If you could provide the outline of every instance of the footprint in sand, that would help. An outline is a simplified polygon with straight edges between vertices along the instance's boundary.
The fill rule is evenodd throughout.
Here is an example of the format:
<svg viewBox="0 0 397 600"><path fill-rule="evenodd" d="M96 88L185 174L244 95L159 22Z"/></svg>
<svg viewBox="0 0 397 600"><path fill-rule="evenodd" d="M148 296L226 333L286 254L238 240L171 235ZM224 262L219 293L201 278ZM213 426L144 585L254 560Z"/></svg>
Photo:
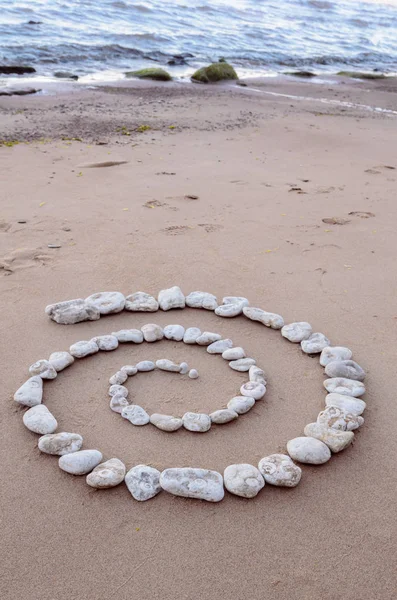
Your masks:
<svg viewBox="0 0 397 600"><path fill-rule="evenodd" d="M153 208L165 206L169 206L165 203L163 203L157 200L150 200L152 201L148 201L141 206L148 208Z"/></svg>
<svg viewBox="0 0 397 600"><path fill-rule="evenodd" d="M19 248L0 258L0 271L5 275L9 275L15 271L36 266L43 266L53 259L48 254L44 254L42 248L31 249L23 248Z"/></svg>
<svg viewBox="0 0 397 600"><path fill-rule="evenodd" d="M80 165L79 164L78 168L103 168L122 165L127 163L130 161L105 161L103 162L91 163Z"/></svg>
<svg viewBox="0 0 397 600"><path fill-rule="evenodd" d="M11 225L11 224L6 222L2 220L0 222L0 232L6 232L10 229Z"/></svg>
<svg viewBox="0 0 397 600"><path fill-rule="evenodd" d="M323 222L327 224L342 225L350 223L352 221L349 219L347 219L339 217L330 217L328 218L323 218L322 221Z"/></svg>
<svg viewBox="0 0 397 600"><path fill-rule="evenodd" d="M163 232L167 234L168 235L180 235L185 233L190 229L192 229L192 227L187 226L173 225L175 226L170 226L166 228L161 230Z"/></svg>
<svg viewBox="0 0 397 600"><path fill-rule="evenodd" d="M366 218L375 217L375 214L371 212L356 211L352 211L348 213L349 215L356 216L362 218Z"/></svg>
<svg viewBox="0 0 397 600"><path fill-rule="evenodd" d="M214 224L198 224L198 226L204 228L205 231L209 233L221 230L223 227L222 225Z"/></svg>

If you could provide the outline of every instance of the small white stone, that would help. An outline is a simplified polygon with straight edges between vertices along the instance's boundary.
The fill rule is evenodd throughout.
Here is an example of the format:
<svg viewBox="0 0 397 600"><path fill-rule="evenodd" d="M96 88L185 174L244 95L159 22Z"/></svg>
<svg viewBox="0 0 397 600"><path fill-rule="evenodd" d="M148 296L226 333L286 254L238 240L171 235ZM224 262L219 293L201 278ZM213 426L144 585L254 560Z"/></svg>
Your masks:
<svg viewBox="0 0 397 600"><path fill-rule="evenodd" d="M299 343L304 340L308 339L312 333L312 329L311 325L307 322L293 322L295 323L288 324L282 327L281 331L281 335L285 338L294 343Z"/></svg>
<svg viewBox="0 0 397 600"><path fill-rule="evenodd" d="M197 379L199 376L199 374L197 370L195 369L191 369L188 374L189 378L193 379Z"/></svg>
<svg viewBox="0 0 397 600"><path fill-rule="evenodd" d="M54 433L58 426L57 421L45 405L39 404L40 405L34 406L25 412L23 416L23 424L31 431L42 435Z"/></svg>
<svg viewBox="0 0 397 600"><path fill-rule="evenodd" d="M343 450L350 445L354 438L354 433L351 431L343 431L329 428L325 425L317 423L311 423L305 426L304 431L305 435L322 441L328 446L333 453L337 453Z"/></svg>
<svg viewBox="0 0 397 600"><path fill-rule="evenodd" d="M179 373L183 375L188 373L189 371L189 367L187 363L185 362L181 362L179 366Z"/></svg>
<svg viewBox="0 0 397 600"><path fill-rule="evenodd" d="M228 366L234 370L241 372L245 372L249 371L250 367L256 364L255 360L251 358L243 358L238 360L230 361Z"/></svg>
<svg viewBox="0 0 397 600"><path fill-rule="evenodd" d="M224 351L233 347L233 343L231 339L221 339L221 340L214 342L207 347L207 352L211 354L222 354Z"/></svg>
<svg viewBox="0 0 397 600"><path fill-rule="evenodd" d="M183 342L186 344L195 344L197 339L201 336L201 332L200 328L192 327L187 329L186 330L183 338Z"/></svg>
<svg viewBox="0 0 397 600"><path fill-rule="evenodd" d="M222 299L223 305L234 304L246 306L249 306L249 302L247 298L243 297L227 296Z"/></svg>
<svg viewBox="0 0 397 600"><path fill-rule="evenodd" d="M49 360L50 364L54 367L54 369L58 372L63 370L69 366L74 363L74 359L72 355L67 352L62 351L60 352L55 352L50 355Z"/></svg>
<svg viewBox="0 0 397 600"><path fill-rule="evenodd" d="M128 390L125 386L118 384L112 384L109 389L109 396L111 396L120 395L126 398L128 395Z"/></svg>
<svg viewBox="0 0 397 600"><path fill-rule="evenodd" d="M283 318L279 315L274 313L267 312L261 309L252 307L245 307L243 310L244 315L248 318L254 321L259 321L264 325L273 329L280 329L284 326L284 322Z"/></svg>
<svg viewBox="0 0 397 600"><path fill-rule="evenodd" d="M88 320L98 320L100 317L100 313L97 307L90 304L86 303L84 299L75 299L52 304L47 306L45 310L46 313L51 319L60 324L73 324Z"/></svg>
<svg viewBox="0 0 397 600"><path fill-rule="evenodd" d="M182 341L185 333L185 328L180 325L176 324L177 325L169 325L164 328L164 335L166 339L177 341Z"/></svg>
<svg viewBox="0 0 397 600"><path fill-rule="evenodd" d="M136 367L139 373L140 372L147 372L152 371L156 368L154 362L147 360L137 362Z"/></svg>
<svg viewBox="0 0 397 600"><path fill-rule="evenodd" d="M255 365L249 368L249 378L251 382L260 383L261 383L266 386L267 382L266 380L264 371Z"/></svg>
<svg viewBox="0 0 397 600"><path fill-rule="evenodd" d="M217 298L213 295L209 293L199 291L195 291L190 293L186 298L186 306L194 308L202 308L208 310L215 310L218 306Z"/></svg>
<svg viewBox="0 0 397 600"><path fill-rule="evenodd" d="M112 385L120 385L127 381L128 377L128 375L125 371L121 370L112 375L109 379L109 383Z"/></svg>
<svg viewBox="0 0 397 600"><path fill-rule="evenodd" d="M326 390L330 393L334 392L335 393L356 397L362 396L366 392L365 386L363 383L355 380L341 377L326 379L323 383Z"/></svg>
<svg viewBox="0 0 397 600"><path fill-rule="evenodd" d="M216 315L221 317L230 318L235 317L242 314L244 306L242 303L238 304L230 303L231 304L226 304L219 306L215 310Z"/></svg>
<svg viewBox="0 0 397 600"><path fill-rule="evenodd" d="M180 372L180 365L173 362L173 361L166 359L160 359L156 361L156 367L161 370L165 371L174 372Z"/></svg>
<svg viewBox="0 0 397 600"><path fill-rule="evenodd" d="M150 420L150 418L146 411L140 406L135 404L131 404L131 405L124 407L121 412L121 416L131 422L133 425L140 426L146 425Z"/></svg>
<svg viewBox="0 0 397 600"><path fill-rule="evenodd" d="M134 365L126 365L122 367L121 367L120 371L124 373L129 377L134 376L138 371L137 367Z"/></svg>
<svg viewBox="0 0 397 600"><path fill-rule="evenodd" d="M184 308L185 306L185 297L181 290L178 286L173 286L171 288L159 291L158 300L161 310L166 311L171 310L169 309Z"/></svg>
<svg viewBox="0 0 397 600"><path fill-rule="evenodd" d="M146 501L156 496L161 491L160 482L160 471L152 467L145 465L137 465L128 471L125 477L125 482L129 491L135 500L140 501Z"/></svg>
<svg viewBox="0 0 397 600"><path fill-rule="evenodd" d="M99 311L101 315L111 314L120 312L124 309L125 303L125 299L124 295L119 292L99 292L91 295L84 300L87 304L95 306Z"/></svg>
<svg viewBox="0 0 397 600"><path fill-rule="evenodd" d="M172 468L164 470L161 474L160 479L160 486L167 492L177 496L203 500L211 502L218 502L222 500L224 496L223 478L220 473L211 470L192 468L187 467L185 468Z"/></svg>
<svg viewBox="0 0 397 600"><path fill-rule="evenodd" d="M295 460L302 463L313 464L322 464L328 461L331 457L331 452L327 445L317 439L310 437L298 437L291 440L287 444L287 449L290 456Z"/></svg>
<svg viewBox="0 0 397 600"><path fill-rule="evenodd" d="M265 481L259 470L254 466L247 464L234 464L227 467L224 472L224 484L226 488L230 493L246 498L254 498L265 485Z"/></svg>
<svg viewBox="0 0 397 600"><path fill-rule="evenodd" d="M310 335L308 339L301 341L301 347L302 351L308 354L314 354L321 353L324 348L330 345L330 341L324 334L316 332Z"/></svg>
<svg viewBox="0 0 397 600"><path fill-rule="evenodd" d="M198 345L207 346L221 339L221 335L215 333L204 331L198 338L197 336L196 342Z"/></svg>
<svg viewBox="0 0 397 600"><path fill-rule="evenodd" d="M325 368L325 372L329 377L334 378L339 377L361 381L365 380L365 372L355 361L349 360L344 360L342 361L333 361L327 364Z"/></svg>
<svg viewBox="0 0 397 600"><path fill-rule="evenodd" d="M57 378L57 372L51 363L48 360L42 359L32 364L29 368L29 373L33 376L39 376L43 379L49 379L51 380Z"/></svg>
<svg viewBox="0 0 397 600"><path fill-rule="evenodd" d="M294 487L298 485L301 479L302 471L300 467L294 464L290 457L288 455L280 454L272 454L272 455L262 458L259 463L258 467L267 484L284 487Z"/></svg>
<svg viewBox="0 0 397 600"><path fill-rule="evenodd" d="M111 333L118 339L119 343L134 343L138 344L143 342L143 334L141 330L135 329L124 329L119 331Z"/></svg>
<svg viewBox="0 0 397 600"><path fill-rule="evenodd" d="M229 401L227 405L228 409L234 411L239 415L247 413L255 404L255 400L253 397L243 396L236 396Z"/></svg>
<svg viewBox="0 0 397 600"><path fill-rule="evenodd" d="M86 480L87 484L92 487L98 489L105 489L114 487L120 484L124 480L126 469L123 462L116 458L112 458L96 466L92 472L86 476Z"/></svg>
<svg viewBox="0 0 397 600"><path fill-rule="evenodd" d="M212 423L218 424L219 425L228 423L238 418L238 413L228 408L229 409L222 409L215 411L209 415Z"/></svg>
<svg viewBox="0 0 397 600"><path fill-rule="evenodd" d="M155 413L150 416L150 422L159 429L163 431L172 432L177 430L181 428L183 424L183 422L181 418L171 416L157 413Z"/></svg>
<svg viewBox="0 0 397 600"><path fill-rule="evenodd" d="M248 396L252 397L256 400L263 398L266 392L266 388L264 384L256 382L250 382L247 382L241 386L240 391L243 396Z"/></svg>
<svg viewBox="0 0 397 600"><path fill-rule="evenodd" d="M103 336L98 336L91 339L97 344L99 350L104 351L112 351L118 348L119 344L117 337L112 335L101 335Z"/></svg>
<svg viewBox="0 0 397 600"><path fill-rule="evenodd" d="M112 411L121 414L121 413L124 408L129 406L129 403L126 397L120 394L116 394L111 397L111 398L109 406Z"/></svg>
<svg viewBox="0 0 397 600"><path fill-rule="evenodd" d="M329 363L334 361L341 360L349 360L352 356L352 352L349 348L336 346L335 347L327 346L322 351L320 357L320 365L325 366Z"/></svg>
<svg viewBox="0 0 397 600"><path fill-rule="evenodd" d="M33 376L26 381L14 394L14 400L20 404L25 406L32 407L41 404L43 393L43 379L39 376Z"/></svg>
<svg viewBox="0 0 397 600"><path fill-rule="evenodd" d="M44 435L38 439L38 447L41 452L52 455L57 455L61 456L67 454L79 451L81 449L83 442L82 436L78 434L65 432L59 432L61 433L49 434Z"/></svg>
<svg viewBox="0 0 397 600"><path fill-rule="evenodd" d="M159 305L156 299L152 296L144 292L136 292L126 297L125 310L129 311L138 312L154 312L158 310Z"/></svg>
<svg viewBox="0 0 397 600"><path fill-rule="evenodd" d="M146 342L155 342L163 339L164 335L163 330L159 325L153 324L146 324L141 328L144 338Z"/></svg>
<svg viewBox="0 0 397 600"><path fill-rule="evenodd" d="M194 432L205 432L209 430L211 426L211 420L208 414L200 413L187 412L182 416L183 426L188 430Z"/></svg>
<svg viewBox="0 0 397 600"><path fill-rule="evenodd" d="M75 475L83 475L88 473L100 463L103 457L101 451L91 449L89 450L83 450L61 456L58 462L60 468L66 472Z"/></svg>
<svg viewBox="0 0 397 600"><path fill-rule="evenodd" d="M229 361L232 360L238 360L246 357L246 353L242 347L233 347L225 350L222 354L222 358Z"/></svg>
<svg viewBox="0 0 397 600"><path fill-rule="evenodd" d="M352 431L358 429L364 422L364 418L360 416L345 411L335 406L328 406L324 411L320 412L317 418L317 423L324 425L329 428L341 431Z"/></svg>
<svg viewBox="0 0 397 600"><path fill-rule="evenodd" d="M353 414L357 415L361 415L364 411L366 407L366 403L360 399L344 395L335 393L331 393L326 396L326 406L334 406L341 409Z"/></svg>
<svg viewBox="0 0 397 600"><path fill-rule="evenodd" d="M77 358L82 358L92 354L96 354L99 350L98 345L92 340L88 341L81 341L77 342L71 346L69 350L71 355Z"/></svg>

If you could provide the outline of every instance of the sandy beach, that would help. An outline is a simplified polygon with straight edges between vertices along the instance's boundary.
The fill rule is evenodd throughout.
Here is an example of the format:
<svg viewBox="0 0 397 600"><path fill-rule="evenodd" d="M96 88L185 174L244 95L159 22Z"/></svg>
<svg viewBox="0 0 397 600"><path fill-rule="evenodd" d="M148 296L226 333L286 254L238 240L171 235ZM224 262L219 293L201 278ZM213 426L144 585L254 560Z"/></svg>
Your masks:
<svg viewBox="0 0 397 600"><path fill-rule="evenodd" d="M271 78L247 81L247 87L133 83L94 89L66 88L53 95L0 98L0 268L3 400L0 407L3 474L0 492L2 525L0 597L4 600L172 600L394 600L396 593L396 405L393 382L396 352L396 150L397 95L393 80L318 83ZM159 468L193 466L220 471L234 462L256 464L265 455L285 451L287 441L299 435L324 407L323 370L317 361L273 331L242 317L223 320L209 311L190 309L149 314L125 312L72 326L57 325L44 314L46 304L112 289L128 295L139 290L152 294L176 284L187 294L195 290L248 297L252 305L283 315L286 322L308 321L334 344L352 347L354 358L367 371L365 423L356 434L353 445L320 467L304 465L301 485L290 490L267 485L255 499L245 500L227 493L219 504L176 498L164 492L148 502L136 503L124 484L109 490L92 490L84 480L59 470L56 457L42 454L37 447L37 437L22 424L23 409L12 400L14 392L28 377L28 365L79 340L148 323L177 323L223 334L245 349L267 373L268 394L243 418L200 435L181 430L171 435L149 427L134 427L108 409L108 378L124 364L165 357L187 363L201 372L198 380L157 372L129 381L130 394L151 412L213 411L235 396L247 375L233 372L222 358L174 341L128 346L79 361L45 386L44 402L59 421L59 430L81 433L85 448L99 448L106 459L118 456L128 468L143 463ZM125 163L104 168L91 165L121 161Z"/></svg>

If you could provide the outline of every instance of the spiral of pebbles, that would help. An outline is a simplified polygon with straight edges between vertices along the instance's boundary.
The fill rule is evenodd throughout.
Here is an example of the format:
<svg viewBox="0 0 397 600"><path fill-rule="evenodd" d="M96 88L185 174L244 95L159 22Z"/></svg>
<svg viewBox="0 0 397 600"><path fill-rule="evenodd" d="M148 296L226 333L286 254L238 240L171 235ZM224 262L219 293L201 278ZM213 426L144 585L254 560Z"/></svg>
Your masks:
<svg viewBox="0 0 397 600"><path fill-rule="evenodd" d="M236 420L249 411L266 395L266 375L253 358L247 357L245 350L217 333L175 324L164 327L151 322L138 329L125 329L74 343L67 351L52 352L48 359L40 359L28 368L30 376L14 394L14 400L24 409L23 422L30 431L40 435L37 446L41 452L59 457L59 469L76 476L86 475L87 484L97 489L108 489L124 482L136 501L147 501L163 491L178 496L216 502L223 500L225 487L231 494L253 499L265 486L294 487L301 481L302 469L295 463L317 465L327 463L334 453L339 453L352 444L356 432L364 423L363 413L367 403L360 398L365 394L365 371L352 358L353 352L345 346L332 346L330 340L322 333L313 331L311 324L305 321L284 324L283 316L251 306L247 297L227 296L220 303L216 296L207 292L195 291L185 296L180 287L175 286L160 291L157 297L141 291L124 296L121 292L98 292L87 297L59 302L46 307L45 312L56 323L67 325L98 319L124 310L130 312L153 312L182 309L186 306L211 311L223 318L245 317L272 329L279 330L284 339L299 345L303 354L320 355L319 361L327 377L323 384L327 392L324 409L318 414L317 420L306 425L302 435L288 441L285 454L279 453L263 457L257 466L244 463L228 465L222 475L216 471L193 467L171 468L160 471L149 465L137 465L128 470L121 460L113 457L103 462L102 453L95 449L83 449L83 438L77 432L57 432L58 424L56 419L42 402L44 381L53 379L79 359L104 351L115 351L120 344L152 343L164 339L191 345L204 346L209 354L222 356L231 369L248 374L248 381L240 386L240 394L229 400L226 405L209 414L189 412L179 416L154 413L149 415L144 408L128 400L129 390L123 385L131 377L156 370L165 371L194 379L198 377L198 370L189 368L186 362L179 363L165 358L156 361L146 360L122 367L109 378L110 409L137 427L150 424L163 432L173 432L183 429L197 433L205 433L214 425L223 425Z"/></svg>

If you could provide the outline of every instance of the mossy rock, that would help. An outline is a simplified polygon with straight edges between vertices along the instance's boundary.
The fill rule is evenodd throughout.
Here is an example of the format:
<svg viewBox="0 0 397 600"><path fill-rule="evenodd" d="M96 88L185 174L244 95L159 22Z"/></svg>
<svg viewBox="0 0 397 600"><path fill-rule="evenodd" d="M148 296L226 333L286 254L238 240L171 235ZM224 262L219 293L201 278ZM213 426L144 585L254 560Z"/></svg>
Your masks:
<svg viewBox="0 0 397 600"><path fill-rule="evenodd" d="M191 77L192 82L213 83L224 80L237 80L238 78L237 74L234 69L231 65L225 62L217 62L219 63L214 63L206 67L199 68Z"/></svg>
<svg viewBox="0 0 397 600"><path fill-rule="evenodd" d="M312 72L308 71L292 71L290 72L285 72L286 75L303 78L309 78L316 77L316 74Z"/></svg>
<svg viewBox="0 0 397 600"><path fill-rule="evenodd" d="M367 73L363 72L345 71L341 71L337 73L338 76L351 77L349 78L361 79L372 80L385 79L386 77L384 74L380 73Z"/></svg>
<svg viewBox="0 0 397 600"><path fill-rule="evenodd" d="M171 76L168 72L163 69L159 68L148 68L135 71L130 71L125 73L126 77L131 78L149 79L157 81L168 81L173 80Z"/></svg>

